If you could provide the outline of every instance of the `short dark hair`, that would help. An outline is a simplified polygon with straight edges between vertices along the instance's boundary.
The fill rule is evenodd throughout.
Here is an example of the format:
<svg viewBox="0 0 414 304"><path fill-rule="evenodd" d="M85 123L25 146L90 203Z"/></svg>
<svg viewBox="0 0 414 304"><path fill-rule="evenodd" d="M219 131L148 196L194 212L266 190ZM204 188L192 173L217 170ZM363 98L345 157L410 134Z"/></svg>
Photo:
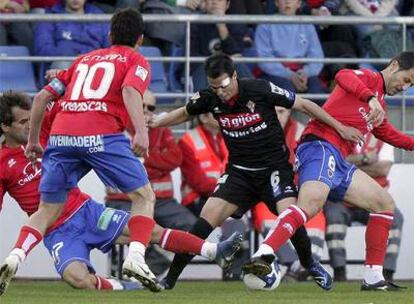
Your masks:
<svg viewBox="0 0 414 304"><path fill-rule="evenodd" d="M414 52L412 51L407 51L400 53L400 54L392 59L390 63L393 61L397 61L399 64L399 70L408 70L414 68Z"/></svg>
<svg viewBox="0 0 414 304"><path fill-rule="evenodd" d="M204 67L205 67L205 71L207 76L211 78L216 78L220 76L225 73L227 73L230 77L234 75L235 67L233 61L230 56L221 53L210 56L206 59Z"/></svg>
<svg viewBox="0 0 414 304"><path fill-rule="evenodd" d="M144 25L143 18L141 14L137 9L133 8L127 8L123 9L117 10L111 19L111 37L113 45L124 45L134 47L136 43L140 36L142 36L144 29Z"/></svg>
<svg viewBox="0 0 414 304"><path fill-rule="evenodd" d="M30 100L29 96L23 93L15 91L10 90L3 93L0 97L0 137L2 134L1 125L3 124L7 126L10 126L14 120L14 117L12 111L13 107L18 107L26 110L30 110L31 106Z"/></svg>

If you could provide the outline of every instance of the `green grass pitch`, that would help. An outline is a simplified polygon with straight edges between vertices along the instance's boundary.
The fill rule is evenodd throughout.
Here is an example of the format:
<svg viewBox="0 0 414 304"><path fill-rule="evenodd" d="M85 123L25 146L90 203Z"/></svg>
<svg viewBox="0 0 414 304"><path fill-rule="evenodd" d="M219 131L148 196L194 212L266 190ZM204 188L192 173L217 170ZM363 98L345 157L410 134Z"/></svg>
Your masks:
<svg viewBox="0 0 414 304"><path fill-rule="evenodd" d="M219 304L233 303L238 304L268 304L374 304L414 304L414 282L403 284L410 288L400 292L359 292L359 283L337 283L332 291L325 292L312 283L283 283L274 292L253 292L246 290L242 282L179 282L174 290L154 294L145 290L125 292L106 292L74 290L63 282L33 281L14 281L6 293L0 299L0 304L96 304L121 304L125 303L138 304L156 303L165 304L183 304L187 303L194 304L202 304L206 303Z"/></svg>

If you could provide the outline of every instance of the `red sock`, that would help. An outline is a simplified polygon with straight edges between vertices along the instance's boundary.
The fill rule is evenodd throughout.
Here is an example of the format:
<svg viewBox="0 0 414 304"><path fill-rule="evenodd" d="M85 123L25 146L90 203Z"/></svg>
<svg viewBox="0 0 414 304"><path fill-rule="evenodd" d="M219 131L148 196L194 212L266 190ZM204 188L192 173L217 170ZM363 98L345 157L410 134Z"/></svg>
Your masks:
<svg viewBox="0 0 414 304"><path fill-rule="evenodd" d="M163 248L169 251L176 253L185 253L200 254L202 246L205 241L197 237L190 233L178 230L164 229L163 233L160 240L159 245Z"/></svg>
<svg viewBox="0 0 414 304"><path fill-rule="evenodd" d="M308 217L306 213L301 209L295 205L291 205L291 206L280 214L277 219L277 223L275 229L271 230L263 243L268 245L273 248L274 251L277 251L286 241L290 239L297 229L301 226L306 222Z"/></svg>
<svg viewBox="0 0 414 304"><path fill-rule="evenodd" d="M137 215L130 217L128 224L129 229L130 233L130 240L132 241L136 241L141 243L146 247L147 247L151 239L153 229L155 225L155 221L151 218L146 216Z"/></svg>
<svg viewBox="0 0 414 304"><path fill-rule="evenodd" d="M95 284L95 288L98 290L113 290L113 287L111 283L105 278L101 277L97 275L95 275L96 280Z"/></svg>
<svg viewBox="0 0 414 304"><path fill-rule="evenodd" d="M27 256L30 252L36 245L42 241L43 237L43 235L36 229L30 226L29 226L24 225L21 229L16 243L14 247L15 248L19 248L23 250Z"/></svg>
<svg viewBox="0 0 414 304"><path fill-rule="evenodd" d="M379 213L372 213L370 214L366 230L365 238L366 246L366 265L383 265L386 252L387 242L389 234L389 230L392 224L393 220L393 212L381 212Z"/></svg>

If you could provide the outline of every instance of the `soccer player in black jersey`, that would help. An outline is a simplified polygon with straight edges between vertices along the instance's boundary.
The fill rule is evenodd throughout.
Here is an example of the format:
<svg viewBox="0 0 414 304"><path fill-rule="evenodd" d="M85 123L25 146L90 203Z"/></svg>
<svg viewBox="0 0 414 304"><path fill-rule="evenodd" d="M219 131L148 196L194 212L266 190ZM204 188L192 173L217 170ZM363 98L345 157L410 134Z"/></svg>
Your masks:
<svg viewBox="0 0 414 304"><path fill-rule="evenodd" d="M190 232L202 238L207 238L213 229L219 226L229 217L236 213L241 215L260 201L264 201L272 212L278 214L296 202L298 193L294 180L294 174L289 161L289 151L285 144L284 133L276 114L275 106L296 109L331 126L345 139L359 142L363 136L356 129L342 125L314 103L295 95L295 93L281 88L266 80L252 79L238 79L231 58L226 55L220 54L209 57L204 64L209 84L207 89L194 93L187 105L149 122L149 127L169 126L187 121L191 116L211 112L219 124L229 152L229 161L225 172L218 180L216 189L204 206L197 221ZM300 227L293 236L291 240L299 256L301 263L313 277L318 285L327 291L332 288L332 279L328 272L317 262L312 259L310 240L304 227ZM193 256L180 254L175 256L169 272L163 282L166 289L173 288L180 274Z"/></svg>

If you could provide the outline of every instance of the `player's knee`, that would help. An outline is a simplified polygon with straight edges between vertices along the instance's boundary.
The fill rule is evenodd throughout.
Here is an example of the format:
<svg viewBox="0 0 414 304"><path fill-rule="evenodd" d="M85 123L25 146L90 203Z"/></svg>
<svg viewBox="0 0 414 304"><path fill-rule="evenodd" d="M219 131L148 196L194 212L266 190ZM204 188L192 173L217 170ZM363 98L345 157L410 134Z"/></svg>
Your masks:
<svg viewBox="0 0 414 304"><path fill-rule="evenodd" d="M376 200L377 203L373 207L373 212L378 212L389 211L394 212L394 211L396 207L395 203L393 199L389 193L385 191L378 193Z"/></svg>

